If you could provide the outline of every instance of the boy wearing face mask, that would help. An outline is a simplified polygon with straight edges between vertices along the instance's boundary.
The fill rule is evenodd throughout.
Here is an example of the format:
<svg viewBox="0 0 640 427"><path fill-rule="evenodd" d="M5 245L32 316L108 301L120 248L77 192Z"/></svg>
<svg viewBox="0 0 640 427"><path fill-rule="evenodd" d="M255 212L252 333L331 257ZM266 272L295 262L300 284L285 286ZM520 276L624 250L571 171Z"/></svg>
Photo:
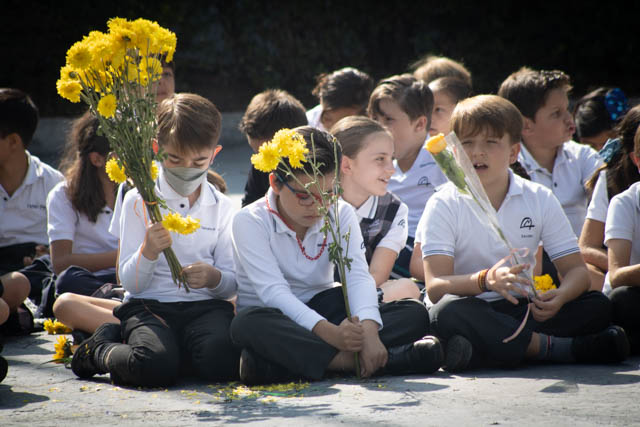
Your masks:
<svg viewBox="0 0 640 427"><path fill-rule="evenodd" d="M141 386L166 386L177 381L182 365L190 365L197 376L208 381L226 381L237 377L239 357L229 338L229 325L234 315L232 304L226 301L237 293L231 241L231 220L233 211L231 201L207 181L207 170L220 148L217 144L220 134L221 115L211 102L194 94L179 94L162 102L158 112L158 142L166 154L156 184L156 191L170 209L185 217L189 215L200 220L200 228L192 234L182 235L168 232L161 223L147 224L144 203L136 189L126 192L120 217L113 220L119 222L120 250L118 265L119 278L126 292L124 303L113 310L121 324L107 323L100 326L92 336L80 345L72 361L73 372L82 379L109 372L114 383ZM162 251L171 246L182 265L190 291L175 284ZM160 208L163 216L170 211Z"/></svg>

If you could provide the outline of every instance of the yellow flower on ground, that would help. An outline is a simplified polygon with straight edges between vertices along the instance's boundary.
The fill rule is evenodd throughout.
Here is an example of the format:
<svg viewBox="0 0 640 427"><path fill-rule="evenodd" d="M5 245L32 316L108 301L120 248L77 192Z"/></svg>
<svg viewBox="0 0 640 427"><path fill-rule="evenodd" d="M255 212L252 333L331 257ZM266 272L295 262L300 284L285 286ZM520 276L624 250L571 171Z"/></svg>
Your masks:
<svg viewBox="0 0 640 427"><path fill-rule="evenodd" d="M117 100L114 94L110 94L102 97L98 103L97 108L98 112L104 117L109 118L114 116L116 110L117 104Z"/></svg>
<svg viewBox="0 0 640 427"><path fill-rule="evenodd" d="M54 345L55 351L53 358L54 361L59 362L59 363L64 361L62 360L71 356L71 348L70 343L66 336L59 336L57 341Z"/></svg>
<svg viewBox="0 0 640 427"><path fill-rule="evenodd" d="M433 154L438 154L446 148L446 142L443 134L439 134L434 136L428 139L425 145L426 150Z"/></svg>
<svg viewBox="0 0 640 427"><path fill-rule="evenodd" d="M546 274L541 276L534 276L534 285L536 289L542 293L544 293L550 290L557 288L552 279L550 275Z"/></svg>
<svg viewBox="0 0 640 427"><path fill-rule="evenodd" d="M251 160L256 169L265 172L270 172L276 169L281 158L278 146L272 142L262 144L259 150L259 153L252 155Z"/></svg>
<svg viewBox="0 0 640 427"><path fill-rule="evenodd" d="M80 95L82 90L82 86L79 82L72 80L63 80L61 79L56 82L56 86L58 94L62 97L74 103L80 102Z"/></svg>
<svg viewBox="0 0 640 427"><path fill-rule="evenodd" d="M70 328L61 322L57 320L56 319L53 323L54 332L57 334L68 334L72 332L71 328Z"/></svg>
<svg viewBox="0 0 640 427"><path fill-rule="evenodd" d="M80 70L84 70L90 67L92 60L92 56L89 44L84 41L75 42L67 52L67 64L76 69Z"/></svg>
<svg viewBox="0 0 640 427"><path fill-rule="evenodd" d="M46 319L43 325L43 326L46 332L50 335L55 334L55 329L53 321L50 319Z"/></svg>
<svg viewBox="0 0 640 427"><path fill-rule="evenodd" d="M162 221L162 224L167 231L181 233L184 227L183 220L180 214L173 212L175 213L170 213L166 215Z"/></svg>
<svg viewBox="0 0 640 427"><path fill-rule="evenodd" d="M158 176L159 172L159 170L157 164L154 162L152 162L150 171L151 177L154 180L156 180Z"/></svg>
<svg viewBox="0 0 640 427"><path fill-rule="evenodd" d="M105 169L110 179L118 184L126 181L127 177L124 168L120 167L120 166L116 160L112 158L108 160L105 166Z"/></svg>

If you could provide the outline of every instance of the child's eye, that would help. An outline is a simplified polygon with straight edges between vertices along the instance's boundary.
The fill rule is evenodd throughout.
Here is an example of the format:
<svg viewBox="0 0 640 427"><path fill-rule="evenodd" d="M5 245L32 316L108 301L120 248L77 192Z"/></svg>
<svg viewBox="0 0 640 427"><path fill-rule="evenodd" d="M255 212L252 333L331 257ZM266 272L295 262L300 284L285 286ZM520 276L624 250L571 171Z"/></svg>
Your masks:
<svg viewBox="0 0 640 427"><path fill-rule="evenodd" d="M461 141L462 146L463 145L467 145L471 144L471 141Z"/></svg>

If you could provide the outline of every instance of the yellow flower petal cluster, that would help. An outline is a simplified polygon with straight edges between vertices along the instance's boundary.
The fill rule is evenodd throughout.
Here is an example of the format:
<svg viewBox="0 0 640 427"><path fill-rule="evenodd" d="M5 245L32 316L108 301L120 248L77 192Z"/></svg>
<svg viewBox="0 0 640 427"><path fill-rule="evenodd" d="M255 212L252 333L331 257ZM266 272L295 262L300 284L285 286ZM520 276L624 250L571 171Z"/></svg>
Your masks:
<svg viewBox="0 0 640 427"><path fill-rule="evenodd" d="M102 97L98 103L97 107L97 111L104 117L109 118L114 116L116 111L117 104L117 100L114 94L109 94Z"/></svg>
<svg viewBox="0 0 640 427"><path fill-rule="evenodd" d="M66 334L71 333L72 329L57 320L46 319L43 326L49 335L55 334Z"/></svg>
<svg viewBox="0 0 640 427"><path fill-rule="evenodd" d="M537 291L544 293L550 290L557 288L552 279L550 275L546 274L541 276L534 276L534 285Z"/></svg>
<svg viewBox="0 0 640 427"><path fill-rule="evenodd" d="M162 223L165 229L171 232L174 232L185 235L190 234L194 232L200 228L200 219L195 219L190 216L183 217L178 213L174 212L168 214L164 216Z"/></svg>
<svg viewBox="0 0 640 427"><path fill-rule="evenodd" d="M64 360L72 356L71 348L71 344L66 336L59 336L55 345L54 343L55 353L53 359L55 362L62 363L66 361Z"/></svg>
<svg viewBox="0 0 640 427"><path fill-rule="evenodd" d="M159 173L159 169L156 163L154 162L152 162L150 170L151 178L155 181L157 178Z"/></svg>
<svg viewBox="0 0 640 427"><path fill-rule="evenodd" d="M105 166L105 169L110 179L118 184L126 181L127 177L124 168L119 165L116 159L112 159L114 158L108 160Z"/></svg>
<svg viewBox="0 0 640 427"><path fill-rule="evenodd" d="M80 70L84 70L88 69L91 65L93 58L91 51L90 46L85 40L74 43L74 44L67 52L66 59L68 65L75 69Z"/></svg>
<svg viewBox="0 0 640 427"><path fill-rule="evenodd" d="M446 141L443 134L440 133L428 139L425 145L426 150L433 154L438 154L446 148Z"/></svg>
<svg viewBox="0 0 640 427"><path fill-rule="evenodd" d="M309 152L303 137L295 131L286 128L277 131L272 140L264 144L260 147L259 152L251 157L252 164L259 170L265 172L270 172L276 169L281 159L285 157L289 158L289 164L294 168L301 168L306 160L306 156Z"/></svg>
<svg viewBox="0 0 640 427"><path fill-rule="evenodd" d="M66 99L74 103L80 102L80 95L82 90L82 86L79 82L72 80L63 80L61 79L56 82L56 88L58 93L61 97Z"/></svg>

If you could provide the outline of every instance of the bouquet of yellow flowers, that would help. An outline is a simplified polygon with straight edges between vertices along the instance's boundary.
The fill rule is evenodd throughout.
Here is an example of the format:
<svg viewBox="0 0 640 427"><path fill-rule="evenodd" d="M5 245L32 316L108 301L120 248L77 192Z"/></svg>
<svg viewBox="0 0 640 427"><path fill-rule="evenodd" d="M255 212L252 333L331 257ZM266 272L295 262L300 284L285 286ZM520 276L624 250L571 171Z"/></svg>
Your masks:
<svg viewBox="0 0 640 427"><path fill-rule="evenodd" d="M332 241L328 246L329 260L337 266L341 282L347 317L351 320L351 313L347 289L346 271L350 268L352 259L348 257L348 246L346 251L342 244L343 240L348 245L350 234L350 230L343 234L341 230L338 212L338 200L342 191L339 178L338 161L336 162L334 192L325 192L320 184L321 173L320 165L316 163L312 134L311 139L311 151L306 145L304 138L294 130L286 129L280 129L274 136L272 140L261 145L257 154L252 155L251 161L256 169L268 173L279 169L295 180L310 196L315 197L310 189L316 187L320 196L318 212L324 218L322 232L331 234ZM311 165L312 173L303 171L311 180L305 185L298 180L293 170L302 168L305 161ZM358 353L355 354L356 373L358 377L360 373ZM334 138L334 157L338 156L338 142ZM288 163L283 159L288 157Z"/></svg>
<svg viewBox="0 0 640 427"><path fill-rule="evenodd" d="M175 211L163 219L160 207L167 209L167 205L154 191L158 170L155 160L161 161L164 156L155 139L157 131L156 110L154 83L160 79L163 70L162 61L171 62L175 51L177 38L174 33L149 20L141 19L130 21L120 18L113 18L108 21L108 33L93 31L70 47L66 56L66 65L60 69L60 77L56 85L59 95L72 102L84 101L99 120L101 133L108 139L115 156L106 163L106 171L113 181L120 183L130 179L142 197L151 221L170 225L170 231L186 234L193 232L199 227L199 221L189 218L181 218ZM172 249L163 250L172 273L173 280L188 291L180 263Z"/></svg>

